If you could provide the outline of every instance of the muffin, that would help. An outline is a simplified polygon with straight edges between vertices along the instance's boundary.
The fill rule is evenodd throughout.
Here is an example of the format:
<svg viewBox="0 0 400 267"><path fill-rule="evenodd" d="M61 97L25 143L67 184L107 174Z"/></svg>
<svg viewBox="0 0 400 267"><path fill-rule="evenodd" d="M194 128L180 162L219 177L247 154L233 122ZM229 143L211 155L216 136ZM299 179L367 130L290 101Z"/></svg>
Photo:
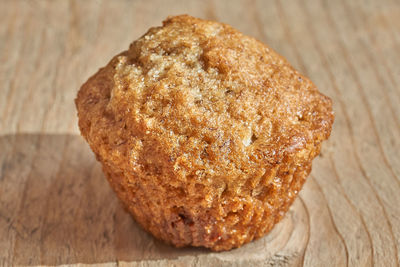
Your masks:
<svg viewBox="0 0 400 267"><path fill-rule="evenodd" d="M140 225L157 238L176 246L201 246L217 251L232 249L264 235L283 217L304 183L311 170L311 162L319 153L322 141L329 137L334 119L331 100L320 93L312 82L298 72L281 56L264 44L224 24L183 15L167 18L161 27L155 27L130 45L129 49L116 56L81 87L76 100L81 133L101 163L107 179L119 198Z"/></svg>

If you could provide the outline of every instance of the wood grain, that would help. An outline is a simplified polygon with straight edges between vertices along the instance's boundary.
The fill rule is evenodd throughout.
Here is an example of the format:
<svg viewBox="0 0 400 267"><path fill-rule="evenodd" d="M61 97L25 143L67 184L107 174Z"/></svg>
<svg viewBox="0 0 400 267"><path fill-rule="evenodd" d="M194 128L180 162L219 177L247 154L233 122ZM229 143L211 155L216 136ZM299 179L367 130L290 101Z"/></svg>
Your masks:
<svg viewBox="0 0 400 267"><path fill-rule="evenodd" d="M331 266L399 266L400 248L400 2L395 0L345 1L307 0L232 0L186 1L182 0L112 1L99 0L79 1L48 1L0 0L0 266L18 265L99 264L106 266ZM142 35L151 26L158 25L168 15L182 13L225 22L265 42L284 56L297 68L312 79L321 91L333 99L336 118L331 138L324 146L320 157L315 160L312 173L303 190L283 221L267 236L233 251L218 253L196 248L176 249L155 240L141 229L123 209L112 192L91 152L79 134L73 100L80 85L115 54L127 48L130 42Z"/></svg>

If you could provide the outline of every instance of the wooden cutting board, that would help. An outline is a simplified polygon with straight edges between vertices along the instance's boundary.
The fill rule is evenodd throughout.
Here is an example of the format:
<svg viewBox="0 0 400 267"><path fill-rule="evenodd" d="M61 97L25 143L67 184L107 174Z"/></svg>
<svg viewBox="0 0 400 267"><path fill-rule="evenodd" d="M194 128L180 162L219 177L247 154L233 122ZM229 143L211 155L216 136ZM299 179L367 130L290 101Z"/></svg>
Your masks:
<svg viewBox="0 0 400 267"><path fill-rule="evenodd" d="M395 0L355 1L337 0L248 1L242 0L186 1L182 0L110 1L22 1L0 0L0 266L27 265L90 264L142 266L362 266L399 266L400 252L400 2ZM194 248L176 249L157 241L142 230L123 209L112 192L90 150L79 134L73 100L80 85L115 54L127 48L130 42L142 35L150 26L159 25L167 15L183 13L229 23L243 32L264 41L287 58L297 68L312 79L322 92L333 99L336 118L331 138L324 146L320 157L315 160L312 173L300 195L282 222L267 236L235 250L219 253Z"/></svg>

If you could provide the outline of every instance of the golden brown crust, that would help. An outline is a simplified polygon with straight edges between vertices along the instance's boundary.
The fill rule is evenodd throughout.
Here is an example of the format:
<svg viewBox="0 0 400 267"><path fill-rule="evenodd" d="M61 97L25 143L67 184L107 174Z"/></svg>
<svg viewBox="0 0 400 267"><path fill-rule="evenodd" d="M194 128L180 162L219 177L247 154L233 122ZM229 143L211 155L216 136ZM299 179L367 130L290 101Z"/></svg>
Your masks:
<svg viewBox="0 0 400 267"><path fill-rule="evenodd" d="M285 59L260 42L239 32L227 25L182 15L168 18L161 27L152 28L143 36L132 44L128 50L113 58L107 66L100 70L81 87L76 100L81 132L102 164L112 187L139 223L156 237L178 246L202 246L217 250L227 250L241 245L268 232L281 218L301 188L311 168L311 161L319 152L321 142L329 137L334 118L330 99L319 93L311 81L294 70Z"/></svg>

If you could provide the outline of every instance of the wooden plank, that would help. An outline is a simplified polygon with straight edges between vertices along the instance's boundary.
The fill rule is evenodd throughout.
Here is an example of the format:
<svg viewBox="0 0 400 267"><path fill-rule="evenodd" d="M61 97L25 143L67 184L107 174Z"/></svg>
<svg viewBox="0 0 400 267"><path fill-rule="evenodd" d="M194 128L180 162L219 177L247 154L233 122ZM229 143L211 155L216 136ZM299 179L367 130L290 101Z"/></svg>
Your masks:
<svg viewBox="0 0 400 267"><path fill-rule="evenodd" d="M277 0L211 0L205 1L163 0L131 1L126 0L52 1L48 0L24 1L0 0L0 266L37 265L172 266L319 266L323 265L344 266L400 266L400 63L400 2L395 0L348 1L306 0L281 1ZM141 229L123 209L110 188L91 152L79 134L73 100L80 85L115 54L127 48L130 42L142 35L149 27L157 25L168 15L184 13L229 23L243 32L264 41L287 58L297 68L312 79L321 91L333 99L336 118L331 138L323 147L322 155L315 160L312 174L285 218L270 234L241 248L227 252L217 253L197 248L175 249L155 240Z"/></svg>

